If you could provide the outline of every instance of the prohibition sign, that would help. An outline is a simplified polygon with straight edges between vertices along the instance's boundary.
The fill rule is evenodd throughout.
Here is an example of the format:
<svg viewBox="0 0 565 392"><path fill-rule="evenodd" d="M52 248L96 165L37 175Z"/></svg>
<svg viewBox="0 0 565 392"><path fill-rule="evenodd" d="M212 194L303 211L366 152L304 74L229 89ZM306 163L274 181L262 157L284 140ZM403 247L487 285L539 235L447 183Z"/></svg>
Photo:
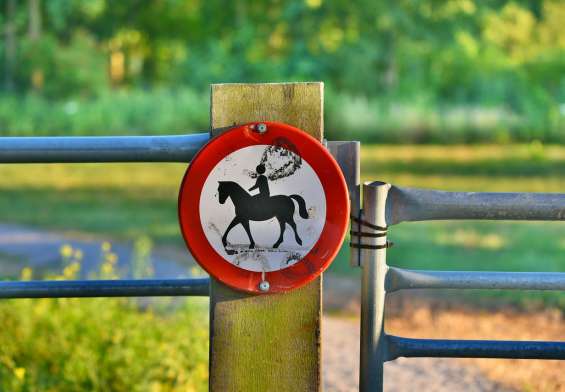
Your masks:
<svg viewBox="0 0 565 392"><path fill-rule="evenodd" d="M188 167L180 188L178 210L180 225L185 242L195 259L209 274L225 284L239 290L256 293L283 292L299 287L313 280L328 267L341 247L349 221L349 200L346 184L339 166L323 145L303 131L285 124L270 122L240 125L213 139L199 151Z"/></svg>

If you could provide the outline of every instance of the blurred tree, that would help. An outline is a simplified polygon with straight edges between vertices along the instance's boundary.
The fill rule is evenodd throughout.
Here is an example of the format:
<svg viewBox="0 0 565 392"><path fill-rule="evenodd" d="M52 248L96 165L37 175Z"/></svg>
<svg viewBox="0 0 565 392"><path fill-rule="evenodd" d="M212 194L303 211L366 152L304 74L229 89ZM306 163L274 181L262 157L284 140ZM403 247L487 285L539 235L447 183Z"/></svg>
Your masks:
<svg viewBox="0 0 565 392"><path fill-rule="evenodd" d="M391 107L394 102L427 102L434 105L451 104L485 106L502 106L520 115L539 117L539 126L557 121L560 103L565 101L565 32L561 26L565 17L565 3L558 0L404 0L375 2L368 0L273 0L268 2L208 0L90 0L26 0L3 0L0 15L4 37L0 46L3 59L0 69L4 76L3 90L38 93L54 98L97 95L110 88L185 86L201 90L210 83L323 79L334 91L365 99L378 99Z"/></svg>
<svg viewBox="0 0 565 392"><path fill-rule="evenodd" d="M5 6L5 16L2 18L5 26L4 31L5 38L3 51L5 59L4 64L4 68L5 82L4 86L7 91L13 91L15 85L14 76L14 72L16 64L16 0L7 0Z"/></svg>

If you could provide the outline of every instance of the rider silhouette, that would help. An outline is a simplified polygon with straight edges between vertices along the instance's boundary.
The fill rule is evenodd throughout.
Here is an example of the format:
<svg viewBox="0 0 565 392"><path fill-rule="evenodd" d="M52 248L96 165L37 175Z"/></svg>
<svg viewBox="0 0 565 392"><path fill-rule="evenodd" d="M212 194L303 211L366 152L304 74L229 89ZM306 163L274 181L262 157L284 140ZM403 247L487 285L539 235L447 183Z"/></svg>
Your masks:
<svg viewBox="0 0 565 392"><path fill-rule="evenodd" d="M257 178L255 185L248 189L252 191L259 188L259 194L257 195L264 199L270 198L270 192L267 178L264 174L266 170L264 164L260 164L256 167L256 171L259 175Z"/></svg>

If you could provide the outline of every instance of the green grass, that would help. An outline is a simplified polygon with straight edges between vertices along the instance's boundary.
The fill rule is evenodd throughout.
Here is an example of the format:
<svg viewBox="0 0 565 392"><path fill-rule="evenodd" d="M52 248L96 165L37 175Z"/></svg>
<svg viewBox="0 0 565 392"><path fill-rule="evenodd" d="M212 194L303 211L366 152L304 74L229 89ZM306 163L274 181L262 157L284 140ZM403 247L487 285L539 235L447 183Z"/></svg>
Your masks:
<svg viewBox="0 0 565 392"><path fill-rule="evenodd" d="M134 239L146 234L159 243L182 243L177 220L176 201L179 187L186 165L176 164L107 164L63 165L34 165L8 165L0 166L0 222L9 222L27 224L50 229L80 231L98 234L108 234L118 239Z"/></svg>
<svg viewBox="0 0 565 392"><path fill-rule="evenodd" d="M70 230L110 235L118 239L133 239L147 234L157 244L171 244L183 246L178 226L176 207L178 188L186 166L179 164L89 164L85 165L0 165L0 222L23 223L56 230ZM363 180L381 180L400 185L448 190L483 191L565 192L565 147L534 144L523 145L443 146L365 146L362 150ZM389 252L390 264L409 268L538 271L565 271L565 227L562 223L518 222L427 222L423 223L403 223L390 229L390 238L397 244ZM473 292L472 297L508 298L518 303L543 303L565 307L564 295L556 292L540 293L511 291L499 292ZM331 273L355 275L359 270L350 268L347 260L349 251L345 246L330 269Z"/></svg>

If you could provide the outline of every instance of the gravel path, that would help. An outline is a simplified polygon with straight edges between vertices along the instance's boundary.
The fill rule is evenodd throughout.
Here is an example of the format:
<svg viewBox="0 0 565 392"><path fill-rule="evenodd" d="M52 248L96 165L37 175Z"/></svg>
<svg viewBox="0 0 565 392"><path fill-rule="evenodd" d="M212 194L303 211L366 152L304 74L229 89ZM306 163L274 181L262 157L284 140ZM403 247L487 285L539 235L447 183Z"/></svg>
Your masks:
<svg viewBox="0 0 565 392"><path fill-rule="evenodd" d="M472 392L511 391L488 380L475 368L460 365L457 360L428 358L414 359L401 358L385 364L385 380L384 390L388 392L428 391L439 392L455 392L464 391ZM322 334L323 342L324 388L325 392L349 392L358 391L359 351L359 322L354 320L331 317L324 317Z"/></svg>

